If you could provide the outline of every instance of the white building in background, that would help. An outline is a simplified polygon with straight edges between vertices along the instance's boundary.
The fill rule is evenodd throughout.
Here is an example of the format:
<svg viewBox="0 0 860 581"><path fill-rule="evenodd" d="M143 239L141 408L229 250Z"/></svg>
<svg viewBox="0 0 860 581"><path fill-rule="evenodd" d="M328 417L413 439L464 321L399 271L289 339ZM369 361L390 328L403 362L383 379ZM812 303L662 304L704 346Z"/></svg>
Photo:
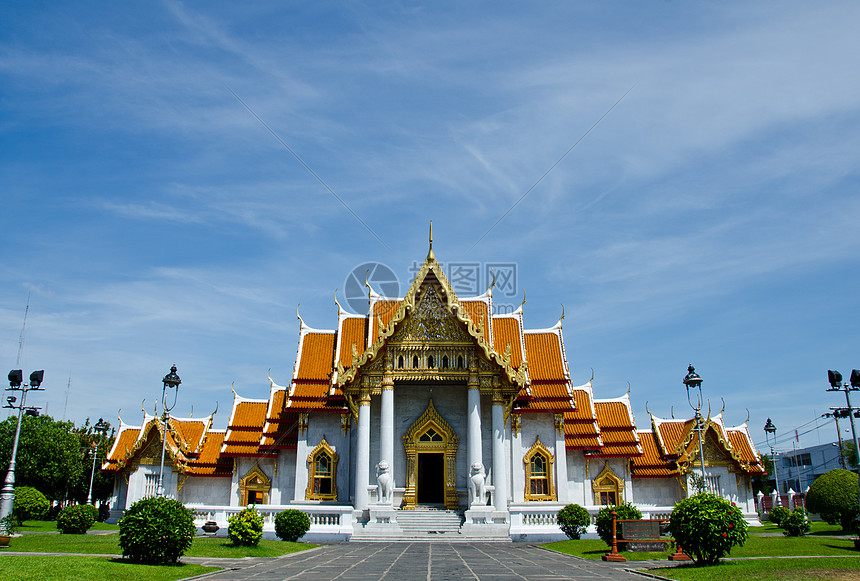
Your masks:
<svg viewBox="0 0 860 581"><path fill-rule="evenodd" d="M166 493L196 510L199 524L212 519L226 529L226 517L253 503L264 515L270 533L275 513L288 507L306 510L313 520L309 539L334 540L402 537L540 539L563 538L554 516L563 505L576 502L594 513L603 505L632 501L645 515L664 516L693 488L691 477L699 469L698 441L693 420L651 417L648 429L636 429L628 392L608 399L595 399L592 381L574 387L568 365L561 321L548 329L525 329L523 306L510 314L494 315L492 287L483 295L461 299L455 294L433 253L432 243L427 257L404 298L385 298L369 290L369 315L350 314L337 303L337 326L330 330L313 329L301 321L297 356L291 381L283 387L270 379L270 396L263 400L245 399L235 392L226 432L212 429L212 419L171 418L167 437ZM726 427L721 415L704 420L706 486L736 503L751 519L756 515L750 477L764 472L746 425ZM123 423L103 470L117 477L111 509L116 518L136 500L156 492L162 441L161 422L146 414L138 427Z"/></svg>

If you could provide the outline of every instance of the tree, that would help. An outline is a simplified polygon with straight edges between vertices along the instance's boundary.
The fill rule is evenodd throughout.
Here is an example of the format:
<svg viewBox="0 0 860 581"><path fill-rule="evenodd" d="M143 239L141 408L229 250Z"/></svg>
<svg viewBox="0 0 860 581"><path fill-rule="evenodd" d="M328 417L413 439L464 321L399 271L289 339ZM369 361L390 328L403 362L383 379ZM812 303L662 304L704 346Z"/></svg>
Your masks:
<svg viewBox="0 0 860 581"><path fill-rule="evenodd" d="M687 554L694 557L697 565L710 565L718 563L720 558L728 554L733 546L738 545L742 547L747 537L747 525L739 508L733 504L719 496L708 492L702 492L677 502L670 517L670 533Z"/></svg>
<svg viewBox="0 0 860 581"><path fill-rule="evenodd" d="M59 501L66 499L67 483L80 479L83 468L81 461L79 438L73 433L74 425L70 422L56 421L49 416L43 415L35 417L23 415L16 461L15 482L16 486L30 486L37 489L50 499ZM0 469L4 478L9 463L17 421L17 417L11 416L0 424Z"/></svg>
<svg viewBox="0 0 860 581"><path fill-rule="evenodd" d="M817 478L812 484L806 497L807 508L810 512L819 514L826 521L830 524L840 524L845 532L852 532L856 530L856 519L858 515L858 475L848 470L840 469L834 469Z"/></svg>
<svg viewBox="0 0 860 581"><path fill-rule="evenodd" d="M80 476L77 480L70 480L66 498L81 503L86 503L89 499L89 490L91 476L93 481L92 486L92 494L94 502L105 501L113 494L114 477L102 474L100 468L111 448L115 439L115 429L110 429L110 422L105 422L110 430L106 436L94 431L88 417L82 426L73 429L73 431L79 441L82 469ZM93 477L93 454L96 454L96 469Z"/></svg>
<svg viewBox="0 0 860 581"><path fill-rule="evenodd" d="M845 459L846 464L849 468L858 469L858 457L856 449L853 441L848 441L843 443L842 452Z"/></svg>

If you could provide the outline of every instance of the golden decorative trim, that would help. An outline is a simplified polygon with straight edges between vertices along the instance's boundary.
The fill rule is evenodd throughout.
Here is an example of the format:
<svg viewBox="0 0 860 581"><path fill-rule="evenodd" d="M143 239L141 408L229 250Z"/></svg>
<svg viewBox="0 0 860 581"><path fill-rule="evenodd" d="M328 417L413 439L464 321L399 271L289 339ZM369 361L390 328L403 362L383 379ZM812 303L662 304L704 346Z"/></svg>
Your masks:
<svg viewBox="0 0 860 581"><path fill-rule="evenodd" d="M339 456L323 437L321 441L309 454L307 458L308 468L308 483L305 500L337 500L336 473ZM317 458L322 455L328 456L330 463L330 475L321 477L330 480L330 493L325 493L319 492L315 490L316 469Z"/></svg>
<svg viewBox="0 0 860 581"><path fill-rule="evenodd" d="M560 437L564 437L565 434L564 429L564 417L563 413L557 413L553 414L554 418L554 423L557 435Z"/></svg>
<svg viewBox="0 0 860 581"><path fill-rule="evenodd" d="M513 436L518 436L520 432L521 426L521 414L511 414L511 430Z"/></svg>
<svg viewBox="0 0 860 581"><path fill-rule="evenodd" d="M344 436L348 435L351 429L351 423L350 414L345 413L341 415L341 428Z"/></svg>
<svg viewBox="0 0 860 581"><path fill-rule="evenodd" d="M601 493L615 493L615 504L622 504L624 497L624 480L617 476L611 468L606 464L601 472L592 482L592 486L594 495L595 505L603 505L600 497Z"/></svg>
<svg viewBox="0 0 860 581"><path fill-rule="evenodd" d="M264 472L256 461L254 465L239 481L239 487L242 506L247 506L249 502L248 496L250 492L261 492L263 496L263 502L260 504L268 504L271 487L271 480Z"/></svg>
<svg viewBox="0 0 860 581"><path fill-rule="evenodd" d="M424 452L439 452L444 453L444 477L445 492L444 499L445 507L450 510L456 510L459 504L459 500L455 484L455 459L459 441L459 437L447 421L439 415L430 399L426 410L411 426L403 437L404 447L407 458L407 484L404 496L405 509L413 509L417 506L418 454ZM442 440L422 441L421 437L432 429L440 436Z"/></svg>
<svg viewBox="0 0 860 581"><path fill-rule="evenodd" d="M554 478L554 456L550 450L541 442L538 435L535 442L523 458L526 472L525 483L525 501L557 501L556 496ZM546 493L532 493L531 488L532 480L538 478L532 474L533 466L533 461L536 456L542 456L545 463Z"/></svg>
<svg viewBox="0 0 860 581"><path fill-rule="evenodd" d="M309 419L309 414L305 413L300 413L298 420L298 436L300 437L304 436L307 432Z"/></svg>

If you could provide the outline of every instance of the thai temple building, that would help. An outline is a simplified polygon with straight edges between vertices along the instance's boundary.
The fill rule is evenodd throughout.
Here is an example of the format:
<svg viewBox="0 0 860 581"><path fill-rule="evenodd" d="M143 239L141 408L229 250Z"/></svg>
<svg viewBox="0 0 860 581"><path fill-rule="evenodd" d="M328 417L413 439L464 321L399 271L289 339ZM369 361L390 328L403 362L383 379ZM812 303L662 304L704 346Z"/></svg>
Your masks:
<svg viewBox="0 0 860 581"><path fill-rule="evenodd" d="M320 331L300 321L297 354L291 381L284 387L271 380L268 399L246 399L235 391L226 430L213 429L213 415L199 419L169 417L166 433L160 418L146 414L136 427L123 422L102 471L116 475L111 517L118 518L135 500L157 493L163 444L165 449L164 492L195 510L199 525L214 520L226 533L227 517L253 504L264 516L270 537L277 512L295 507L311 515L310 540L404 538L538 540L565 538L554 521L559 508L575 502L595 514L604 504L634 503L646 517L667 518L674 504L694 491L701 464L695 419L652 418L644 430L635 424L628 392L597 399L591 381L577 386L572 384L561 321L547 329L526 329L523 306L511 313L494 316L492 289L477 297L457 297L433 253L431 237L429 254L404 297L392 300L369 289L368 315L350 314L337 303L336 327ZM765 472L746 425L726 427L721 414L703 419L705 487L736 503L751 520L756 518L750 478Z"/></svg>

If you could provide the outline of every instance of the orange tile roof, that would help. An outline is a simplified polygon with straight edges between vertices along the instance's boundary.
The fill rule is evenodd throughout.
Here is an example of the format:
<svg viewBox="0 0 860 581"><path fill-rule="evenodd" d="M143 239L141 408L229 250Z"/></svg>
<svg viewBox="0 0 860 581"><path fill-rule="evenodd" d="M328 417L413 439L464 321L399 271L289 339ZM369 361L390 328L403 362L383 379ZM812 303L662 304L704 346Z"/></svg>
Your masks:
<svg viewBox="0 0 860 581"><path fill-rule="evenodd" d="M118 463L126 459L127 452L133 448L139 436L140 427L125 427L120 433L113 448L102 469L104 471L115 471L119 469Z"/></svg>
<svg viewBox="0 0 860 581"><path fill-rule="evenodd" d="M639 431L638 433L644 456L632 458L632 478L654 478L661 477L666 478L675 476L678 474L676 466L671 462L661 457L660 450L655 433L651 431Z"/></svg>
<svg viewBox="0 0 860 581"><path fill-rule="evenodd" d="M727 430L728 437L733 450L743 462L750 464L759 464L760 462L758 457L751 446L747 436L742 430Z"/></svg>
<svg viewBox="0 0 860 581"><path fill-rule="evenodd" d="M493 343L494 349L503 356L509 344L511 348L510 364L514 369L518 369L522 363L521 332L519 321L516 317L493 317Z"/></svg>
<svg viewBox="0 0 860 581"><path fill-rule="evenodd" d="M303 337L296 381L330 381L334 362L335 332L308 332Z"/></svg>
<svg viewBox="0 0 860 581"><path fill-rule="evenodd" d="M613 445L637 445L639 441L635 431L605 430L601 430L600 434L604 444L608 446Z"/></svg>
<svg viewBox="0 0 860 581"><path fill-rule="evenodd" d="M593 410L593 404L589 390L573 388L571 391L574 400L575 408L571 414L565 414L565 421L578 422L583 422L596 423L596 410Z"/></svg>
<svg viewBox="0 0 860 581"><path fill-rule="evenodd" d="M175 433L175 438L173 433L169 433L170 440L184 453L189 453L196 452L204 433L206 425L202 420L183 420L170 417L170 423L171 427Z"/></svg>
<svg viewBox="0 0 860 581"><path fill-rule="evenodd" d="M264 401L239 401L235 406L231 416L229 428L232 430L249 430L261 431L265 422L268 402Z"/></svg>
<svg viewBox="0 0 860 581"><path fill-rule="evenodd" d="M488 313L488 305L482 300L478 300L460 299L460 303L468 316L472 321L477 329L483 320L483 335L484 339L488 344L490 341L490 321ZM498 353L503 354L504 348Z"/></svg>
<svg viewBox="0 0 860 581"><path fill-rule="evenodd" d="M524 336L526 351L526 358L529 363L529 372L532 383L543 381L566 381L567 379L561 351L559 336L553 332L526 332Z"/></svg>
<svg viewBox="0 0 860 581"><path fill-rule="evenodd" d="M596 400L594 402L597 419L601 431L608 430L636 430L632 420L629 408L621 401L602 401Z"/></svg>
<svg viewBox="0 0 860 581"><path fill-rule="evenodd" d="M340 333L339 360L342 365L346 368L351 367L352 357L352 345L355 344L356 351L359 355L365 351L366 347L366 338L367 334L366 330L367 320L365 317L348 317L343 320Z"/></svg>
<svg viewBox="0 0 860 581"><path fill-rule="evenodd" d="M589 435L566 435L565 440L566 450L596 450L602 448L602 443L598 435L587 436Z"/></svg>
<svg viewBox="0 0 860 581"><path fill-rule="evenodd" d="M618 445L610 446L604 441L605 446L602 450L590 452L586 452L586 456L593 457L618 458L630 458L640 456L643 454L641 448L637 445Z"/></svg>
<svg viewBox="0 0 860 581"><path fill-rule="evenodd" d="M676 456L683 453L681 449L682 439L686 437L693 425L694 420L660 420L657 426L659 433L659 437L662 442L666 454L670 456Z"/></svg>
<svg viewBox="0 0 860 581"><path fill-rule="evenodd" d="M373 320L370 322L372 331L372 343L379 337L381 330L388 326L391 319L399 307L402 301L398 300L381 300L373 303ZM382 322L382 327L381 329L378 323L379 318Z"/></svg>

